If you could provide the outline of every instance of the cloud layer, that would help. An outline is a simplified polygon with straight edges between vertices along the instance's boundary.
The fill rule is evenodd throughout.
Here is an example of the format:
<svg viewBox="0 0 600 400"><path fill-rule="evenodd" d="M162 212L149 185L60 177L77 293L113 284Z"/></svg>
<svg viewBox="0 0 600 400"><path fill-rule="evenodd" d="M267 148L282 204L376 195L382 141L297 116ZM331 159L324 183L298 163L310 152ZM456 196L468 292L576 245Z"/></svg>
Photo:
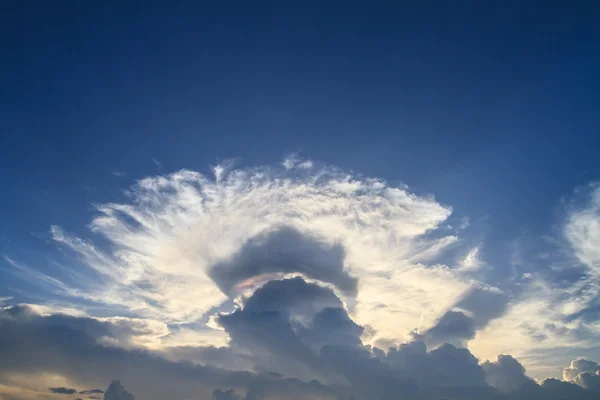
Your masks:
<svg viewBox="0 0 600 400"><path fill-rule="evenodd" d="M577 194L567 209L556 253L563 253L542 267L523 270L524 260L514 265L510 278L499 280L504 268L483 260L481 240L470 240L464 218L453 218L451 209L426 196L417 196L405 188L290 156L280 167L234 169L230 162L214 167L212 177L188 170L142 179L128 190L125 202L96 205L98 214L90 224L92 235L79 237L53 225L49 234L65 255L58 271L34 267L18 257L2 255L15 274L40 288L51 301L35 305L6 306L2 309L0 353L9 357L0 367L17 381L22 375L57 374L73 385L49 385L51 394L95 396L91 389L69 389L104 385L115 378L121 379L141 397L190 396L196 392L217 398L332 398L346 396L369 399L405 396L412 398L446 397L479 398L551 398L555 392L583 399L598 389L599 374L596 363L578 359L563 371L563 380L546 380L539 384L526 375L526 367L536 378L559 375L562 367L582 354L589 354L600 334L598 289L600 257L593 244L600 242L600 188L594 184ZM161 385L147 383L147 376L160 377Z"/></svg>

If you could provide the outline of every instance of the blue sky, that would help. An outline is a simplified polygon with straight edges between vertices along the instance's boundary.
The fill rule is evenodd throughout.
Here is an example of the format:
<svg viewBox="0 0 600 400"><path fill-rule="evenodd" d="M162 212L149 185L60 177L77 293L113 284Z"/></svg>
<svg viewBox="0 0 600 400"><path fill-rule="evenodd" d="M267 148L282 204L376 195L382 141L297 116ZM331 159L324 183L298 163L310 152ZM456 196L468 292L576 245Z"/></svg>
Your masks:
<svg viewBox="0 0 600 400"><path fill-rule="evenodd" d="M0 296L9 304L31 303L50 313L78 310L80 318L139 318L169 333L130 341L156 350L178 346L223 345L234 339L234 332L214 328L215 311L232 312L236 291L296 274L334 287L354 321L376 333L361 336L365 344L405 344L409 329L421 327L431 347L446 342L467 348L483 361L499 352L514 354L534 377L559 376L569 361L582 356L600 361L600 352L590 344L599 338L597 287L600 194L599 130L600 10L590 1L565 7L551 2L460 2L456 5L368 2L215 2L211 4L140 2L52 3L36 1L1 6L0 143ZM438 334L459 307L473 322L477 333L465 340ZM380 306L405 310L395 328L380 322L392 317L367 313L385 284L380 276L399 284L376 300ZM282 259L262 259L262 247L286 249L286 238L304 249L318 247L315 259L294 263L299 253L282 251ZM515 327L548 342L538 349L516 336L502 346L491 346ZM175 289L214 296L215 301L188 308ZM503 294L481 313L473 308L480 298L469 293L482 289ZM231 282L214 267L256 271L240 274L246 280ZM281 270L246 267L254 261L292 265ZM556 308L557 315L535 314L530 325L522 316L547 307ZM315 274L324 258L341 267ZM346 291L344 274L358 281L357 292ZM347 257L338 260L333 242L340 244ZM402 290L415 295L394 298L392 292ZM207 222L198 204L214 218Z"/></svg>

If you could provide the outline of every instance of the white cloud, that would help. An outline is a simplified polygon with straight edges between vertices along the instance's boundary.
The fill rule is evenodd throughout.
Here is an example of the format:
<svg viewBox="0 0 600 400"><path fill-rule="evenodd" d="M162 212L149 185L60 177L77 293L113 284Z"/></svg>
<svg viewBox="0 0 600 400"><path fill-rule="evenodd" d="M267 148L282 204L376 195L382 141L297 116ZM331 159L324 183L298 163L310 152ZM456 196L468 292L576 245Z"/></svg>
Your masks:
<svg viewBox="0 0 600 400"><path fill-rule="evenodd" d="M51 227L52 239L73 251L88 269L72 271L86 276L85 287L64 291L70 296L77 296L101 305L117 307L125 314L152 319L173 325L197 322L208 317L208 311L221 306L227 299L210 277L211 267L228 259L251 238L281 226L287 226L332 245L341 245L345 249L343 268L360 281L357 299L348 299L354 306L352 312L357 321L377 331L372 340L401 338L421 324L425 328L431 325L474 284L468 277L447 266L426 264L449 246L458 243L458 238L451 231L428 238L451 215L451 209L438 203L431 197L416 196L403 187L390 186L385 181L353 175L332 167L320 166L292 155L284 160L282 168L265 167L234 169L231 162L213 167L215 178L185 169L169 175L143 178L127 191L129 202L98 204L99 215L90 223L91 231L103 237L103 241L84 239L71 235L58 226ZM60 281L42 274L36 278L60 286ZM420 318L426 309L426 319Z"/></svg>
<svg viewBox="0 0 600 400"><path fill-rule="evenodd" d="M229 300L215 282L210 270L216 265L231 265L230 260L251 239L285 226L327 245L343 247L343 269L359 281L356 298L340 289L354 321L366 327L363 339L369 343L396 343L410 340L415 330L425 332L433 326L473 288L486 286L473 277L482 273L481 244L463 251L464 259L446 265L437 263L443 253L463 244L458 234L468 226L465 218L458 231L444 229L452 210L431 198L414 195L404 186L391 186L383 180L363 177L301 159L295 154L286 158L280 168L266 167L235 169L231 160L213 167L214 178L189 170L142 179L127 191L128 202L98 204L99 215L89 225L102 240L81 239L53 225L52 239L73 251L84 266L70 269L82 286L74 289L58 279L19 264L5 257L19 272L65 296L77 297L112 310L109 314L133 316L162 323L170 333L135 339L137 344L156 349L162 346L228 345L228 335L210 325L198 329L216 310L230 311L236 297L263 284L268 279L298 273L310 278L305 270L281 271L266 269L235 284ZM498 353L509 353L524 359L524 364L534 375L548 369L528 365L527 352L532 349L553 348L571 344L588 347L591 339L578 334L583 330L600 333L600 326L577 319L566 321L564 316L583 309L594 294L595 276L567 288L558 287L539 273L515 274L505 315L492 317L468 345L481 358L494 359ZM599 195L596 188L586 206L569 214L564 232L581 261L592 272L597 265L597 248ZM279 258L270 256L257 259L269 262Z"/></svg>
<svg viewBox="0 0 600 400"><path fill-rule="evenodd" d="M600 251L598 245L600 241L600 187L595 183L583 190L577 190L573 199L579 204L568 208L563 228L563 233L576 258L553 263L549 260L545 270L527 272L519 275L520 279L513 283L519 294L514 295L509 308L503 317L494 321L485 329L479 332L475 340L470 343L471 350L481 358L491 358L500 353L511 353L524 361L529 371L535 376L540 378L549 373L554 376L558 375L560 370L554 366L538 361L561 348L580 349L584 350L596 346L600 331L600 324L594 310L600 288ZM512 256L514 267L521 267L527 264L525 250L515 242ZM562 249L554 245L553 251L559 255ZM557 279L553 274L560 275ZM564 279L570 279L567 284Z"/></svg>
<svg viewBox="0 0 600 400"><path fill-rule="evenodd" d="M587 204L583 207L574 211L568 216L565 234L579 260L589 268L590 274L596 278L600 278L600 246L597 245L600 243L600 184L593 184L589 186L591 190L589 194Z"/></svg>
<svg viewBox="0 0 600 400"><path fill-rule="evenodd" d="M69 291L69 288L61 281L55 278L42 273L34 269L28 267L6 255L2 255L3 260L15 269L13 272L19 275L24 279L47 288L56 293L65 292Z"/></svg>
<svg viewBox="0 0 600 400"><path fill-rule="evenodd" d="M480 258L479 254L480 250L480 246L476 246L470 250L464 258L459 268L464 271L475 271L481 268L484 264Z"/></svg>

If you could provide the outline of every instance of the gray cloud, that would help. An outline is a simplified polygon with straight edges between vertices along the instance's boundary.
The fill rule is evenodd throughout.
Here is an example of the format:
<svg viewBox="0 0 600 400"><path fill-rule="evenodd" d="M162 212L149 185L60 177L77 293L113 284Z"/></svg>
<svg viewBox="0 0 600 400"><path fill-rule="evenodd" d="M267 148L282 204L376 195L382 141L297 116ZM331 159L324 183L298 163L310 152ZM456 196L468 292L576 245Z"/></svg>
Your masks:
<svg viewBox="0 0 600 400"><path fill-rule="evenodd" d="M104 393L104 400L135 400L134 396L124 388L120 381L112 381L112 382Z"/></svg>
<svg viewBox="0 0 600 400"><path fill-rule="evenodd" d="M261 400L263 397L255 392L249 391L243 396L239 395L232 389L223 390L217 389L213 392L212 399L215 400Z"/></svg>
<svg viewBox="0 0 600 400"><path fill-rule="evenodd" d="M228 260L213 266L211 270L211 277L224 292L231 294L235 285L250 278L265 274L280 273L301 273L311 278L330 283L336 286L345 294L351 297L355 297L357 290L357 280L344 269L344 261L345 253L343 248L340 244L331 245L290 227L281 227L261 234L248 240L242 248Z"/></svg>
<svg viewBox="0 0 600 400"><path fill-rule="evenodd" d="M563 379L569 381L574 380L579 374L584 373L594 373L600 369L600 366L596 362L584 359L576 359L571 362L570 366L563 370Z"/></svg>
<svg viewBox="0 0 600 400"><path fill-rule="evenodd" d="M212 366L170 361L155 352L106 347L100 340L109 330L109 322L66 316L41 316L22 306L0 310L0 373L31 373L52 372L60 374L76 382L93 387L117 377L127 383L140 398L150 399L198 397L225 400L289 399L331 399L354 396L356 400L410 399L414 400L439 399L556 400L561 399L590 400L596 397L597 375L590 372L597 364L583 360L572 363L568 370L577 369L575 383L547 379L540 385L529 379L520 363L510 356L500 356L497 361L480 364L469 350L446 343L430 351L421 338L385 351L364 345L361 340L363 328L352 320L330 289L296 278L271 282L258 289L239 309L230 314L222 314L216 319L231 336L231 346L226 348L195 348L200 357L210 361ZM457 312L437 327L445 332L470 332L475 324L466 313ZM104 400L133 400L119 382L113 382L104 395ZM244 359L253 372L223 370L213 366L219 362L235 366L238 359Z"/></svg>
<svg viewBox="0 0 600 400"><path fill-rule="evenodd" d="M543 381L540 386L544 391L544 395L549 399L567 399L588 400L597 399L597 395L573 383L569 382L561 381L557 379L550 378Z"/></svg>
<svg viewBox="0 0 600 400"><path fill-rule="evenodd" d="M48 388L48 389L51 393L60 394L72 395L77 393L77 391L76 389L61 387L50 387L52 388Z"/></svg>
<svg viewBox="0 0 600 400"><path fill-rule="evenodd" d="M447 311L440 319L435 326L423 333L429 346L434 346L445 343L450 343L459 347L465 347L467 341L475 337L476 329L474 320L461 311Z"/></svg>
<svg viewBox="0 0 600 400"><path fill-rule="evenodd" d="M485 361L482 365L488 384L504 392L513 392L519 390L525 385L533 383L533 380L526 376L524 367L515 359L509 355L499 355L496 362Z"/></svg>
<svg viewBox="0 0 600 400"><path fill-rule="evenodd" d="M79 394L89 395L92 394L103 394L104 392L103 390L99 389L90 389L88 390L84 390L79 392Z"/></svg>
<svg viewBox="0 0 600 400"><path fill-rule="evenodd" d="M444 343L450 343L458 347L466 347L467 342L475 337L477 331L484 328L492 320L499 317L505 312L508 302L508 296L499 290L494 288L480 287L470 289L467 293L466 292L457 303L438 320L435 326L423 333L424 338L429 346L437 346Z"/></svg>
<svg viewBox="0 0 600 400"><path fill-rule="evenodd" d="M303 319L310 318L320 311L327 307L338 308L343 307L343 304L337 296L328 288L322 287L314 284L310 284L300 277L273 281L267 283L256 291L244 304L244 311L249 312L258 312L269 311L278 312L288 319L290 317Z"/></svg>
<svg viewBox="0 0 600 400"><path fill-rule="evenodd" d="M563 379L570 381L584 388L600 393L600 365L596 362L584 359L576 359L571 362L569 367L565 368L563 371Z"/></svg>
<svg viewBox="0 0 600 400"><path fill-rule="evenodd" d="M241 400L241 397L235 393L234 389L229 389L224 391L220 389L216 389L213 393L212 398L214 400Z"/></svg>
<svg viewBox="0 0 600 400"><path fill-rule="evenodd" d="M326 387L298 381L245 371L228 371L213 367L168 361L159 355L146 351L107 347L99 344L99 340L106 331L102 322L96 320L66 316L54 318L36 314L25 306L0 310L0 375L11 373L18 374L56 373L86 385L98 386L116 377L125 381L141 398L156 399L168 397L187 398L192 395L210 397L215 386L242 388L254 388L266 393L272 392L293 397L305 393L315 395L331 393Z"/></svg>
<svg viewBox="0 0 600 400"><path fill-rule="evenodd" d="M578 375L574 380L574 382L582 387L590 390L596 392L600 393L600 371L597 371L594 373L585 372Z"/></svg>

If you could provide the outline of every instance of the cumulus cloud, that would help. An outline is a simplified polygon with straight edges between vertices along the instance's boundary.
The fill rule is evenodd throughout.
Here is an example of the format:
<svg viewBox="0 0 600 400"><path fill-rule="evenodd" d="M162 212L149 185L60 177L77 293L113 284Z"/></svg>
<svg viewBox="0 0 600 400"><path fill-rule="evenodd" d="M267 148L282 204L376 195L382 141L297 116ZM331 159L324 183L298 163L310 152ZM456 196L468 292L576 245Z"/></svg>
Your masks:
<svg viewBox="0 0 600 400"><path fill-rule="evenodd" d="M88 318L42 316L22 307L0 310L0 375L8 377L41 374L50 374L68 377L71 382L87 386L97 386L117 376L132 387L134 392L144 398L157 399L169 396L187 398L193 395L209 397L215 386L228 387L253 388L266 393L280 393L289 397L332 393L328 388L298 381L287 382L287 378L256 374L245 371L227 371L213 367L167 361L158 353L133 349L129 350L115 347L109 347L102 343L102 335L111 329L105 326L110 323ZM105 399L116 391L107 391L104 395Z"/></svg>
<svg viewBox="0 0 600 400"><path fill-rule="evenodd" d="M578 359L572 361L569 367L565 368L563 371L563 379L567 381L571 381L575 379L579 374L584 373L596 373L596 371L600 370L600 366L596 362L588 360L582 359Z"/></svg>
<svg viewBox="0 0 600 400"><path fill-rule="evenodd" d="M563 370L563 379L574 383L584 388L600 393L600 365L594 361L583 359L576 359L571 362L570 366Z"/></svg>
<svg viewBox="0 0 600 400"><path fill-rule="evenodd" d="M259 400L263 397L253 391L249 391L243 396L239 395L232 389L223 390L217 389L213 392L212 399L215 400Z"/></svg>
<svg viewBox="0 0 600 400"><path fill-rule="evenodd" d="M112 381L108 388L104 393L104 400L135 400L134 396L124 388L120 381Z"/></svg>
<svg viewBox="0 0 600 400"><path fill-rule="evenodd" d="M236 311L219 315L218 321L232 336L232 345L228 351L251 356L255 372L222 370L215 367L168 361L158 353L109 347L100 340L110 329L111 322L76 316L43 316L25 307L4 308L0 313L0 371L5 376L49 372L63 376L80 385L96 385L112 376L122 379L144 398L157 399L167 396L182 398L209 397L224 399L331 399L354 396L358 400L396 398L424 399L428 398L499 399L560 399L556 393L580 400L595 398L589 394L595 387L586 372L580 373L577 385L564 382L545 381L541 386L526 377L523 367L510 356L500 356L497 362L480 363L468 349L446 344L430 350L417 334L414 341L384 351L364 344L360 338L364 328L353 321L343 307L331 307L328 301L312 303L312 298L329 299L324 290L334 295L333 289L297 277L268 283L243 300ZM133 399L118 382L113 382L103 395L105 400ZM264 367L272 367L284 363L292 377L260 370ZM591 363L575 362L569 368L579 371L593 370ZM302 372L312 373L315 379L298 379ZM487 383L511 394L505 396ZM307 302L311 307L297 306ZM92 389L81 393L100 392Z"/></svg>
<svg viewBox="0 0 600 400"><path fill-rule="evenodd" d="M513 392L522 389L524 385L533 384L533 382L530 378L526 376L526 370L516 359L509 355L498 355L497 361L485 361L482 365L487 383L491 386L505 392Z"/></svg>
<svg viewBox="0 0 600 400"><path fill-rule="evenodd" d="M450 343L460 347L464 347L467 341L474 338L476 332L474 320L463 312L451 310L442 316L435 326L425 332L424 335L429 343L433 345L437 345L445 343Z"/></svg>

